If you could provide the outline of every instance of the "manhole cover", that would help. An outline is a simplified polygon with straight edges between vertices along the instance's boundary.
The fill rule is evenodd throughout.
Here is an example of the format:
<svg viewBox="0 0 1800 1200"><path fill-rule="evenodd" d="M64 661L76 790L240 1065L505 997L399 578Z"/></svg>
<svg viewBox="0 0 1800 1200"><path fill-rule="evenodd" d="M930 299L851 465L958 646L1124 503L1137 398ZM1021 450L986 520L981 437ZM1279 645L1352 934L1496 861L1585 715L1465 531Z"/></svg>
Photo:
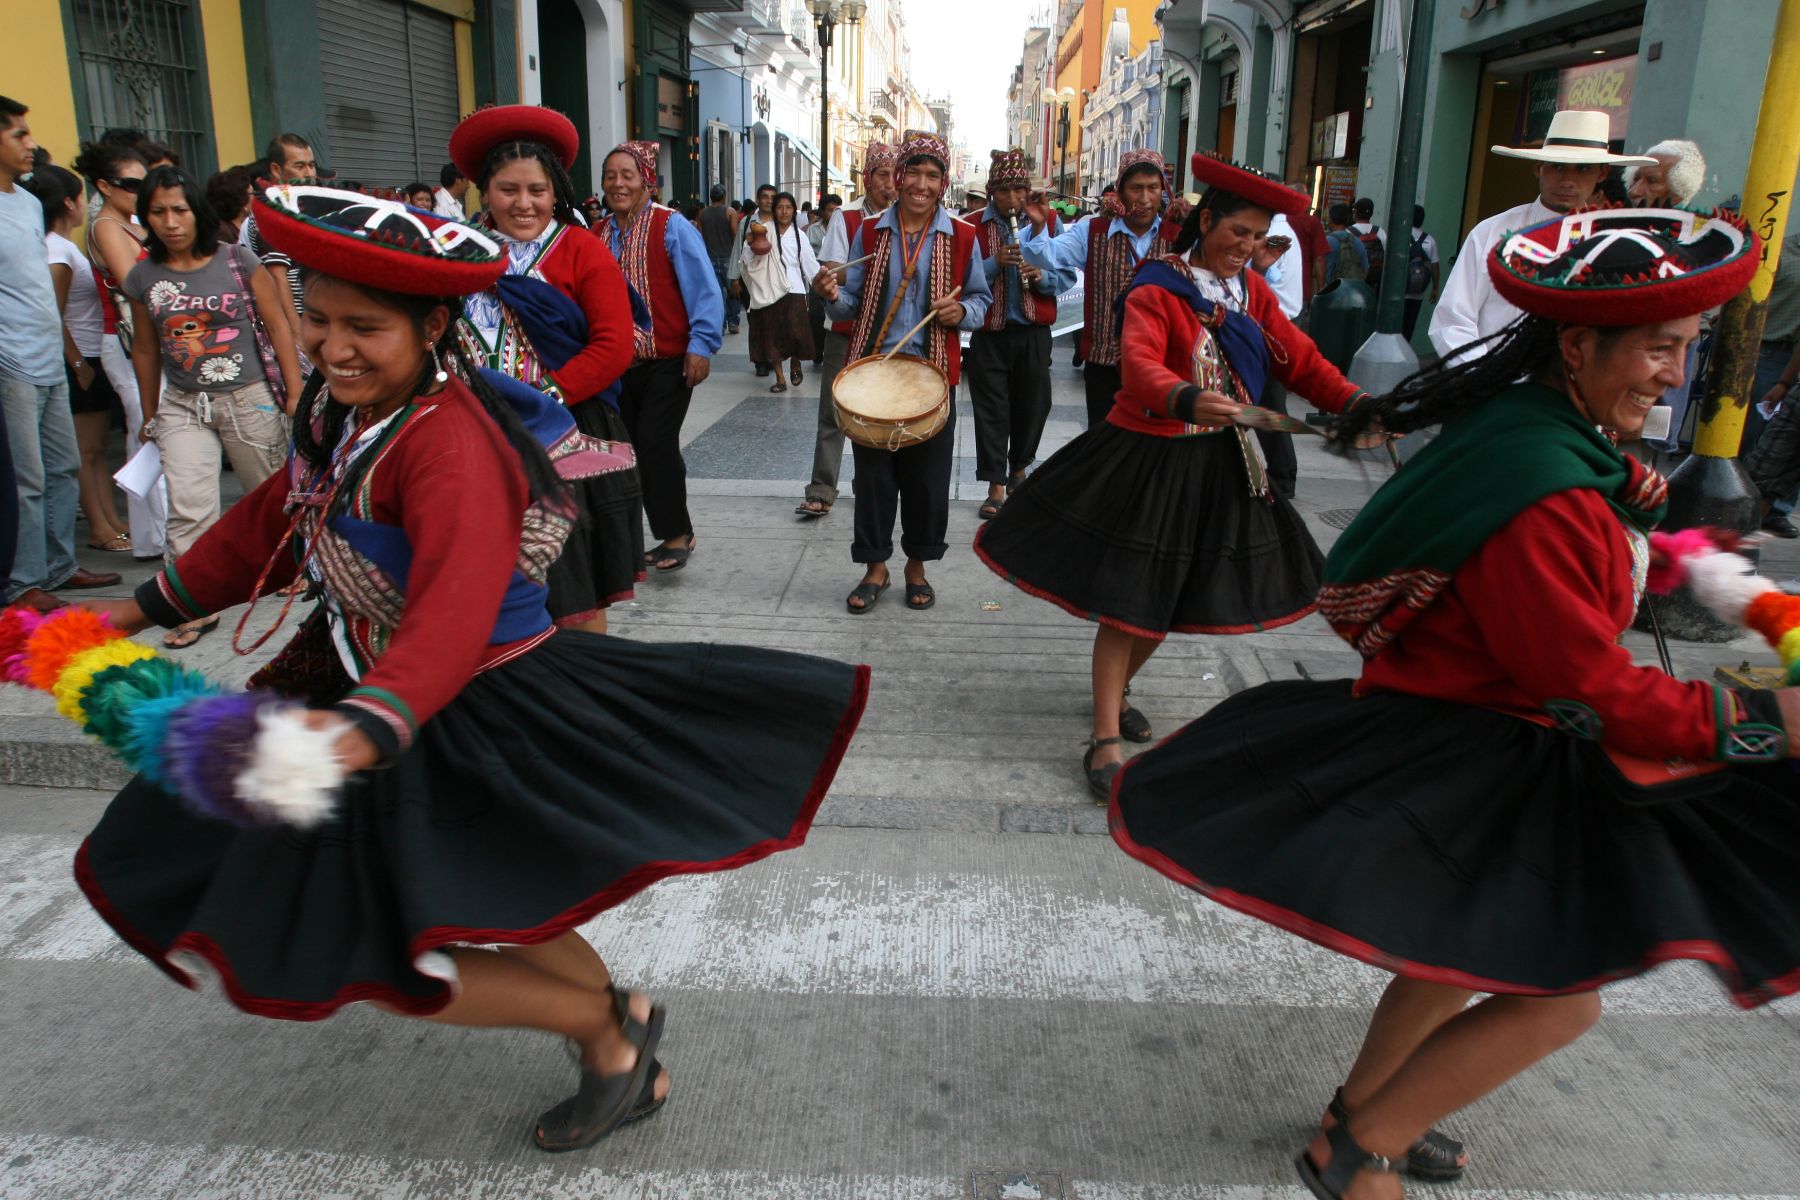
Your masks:
<svg viewBox="0 0 1800 1200"><path fill-rule="evenodd" d="M1329 525L1340 530L1347 529L1360 511L1360 508L1346 508L1322 511L1318 516L1320 520Z"/></svg>
<svg viewBox="0 0 1800 1200"><path fill-rule="evenodd" d="M1031 1171L1015 1169L974 1170L969 1177L969 1195L972 1200L1070 1200L1062 1172Z"/></svg>

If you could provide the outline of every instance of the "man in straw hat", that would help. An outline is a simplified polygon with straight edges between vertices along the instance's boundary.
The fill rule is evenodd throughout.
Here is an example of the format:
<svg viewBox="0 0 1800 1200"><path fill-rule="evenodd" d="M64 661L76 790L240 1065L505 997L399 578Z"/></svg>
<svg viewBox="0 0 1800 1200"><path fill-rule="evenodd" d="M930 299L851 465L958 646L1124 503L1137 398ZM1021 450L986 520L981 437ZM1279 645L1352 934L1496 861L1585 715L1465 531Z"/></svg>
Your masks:
<svg viewBox="0 0 1800 1200"><path fill-rule="evenodd" d="M899 149L900 180L897 203L878 220L861 223L843 279L823 268L813 283L833 319L853 321L847 349L850 361L891 351L927 360L941 372L952 395L960 375L960 342L956 331L980 329L992 298L976 247L975 228L951 215L941 204L949 180L949 151L937 134L908 130ZM901 518L907 607L917 612L934 606L935 593L925 576L926 562L940 560L946 551L949 491L954 452L952 419L927 440L888 451L855 443L855 512L853 560L866 566L862 580L845 599L849 612L866 613L889 587L895 518Z"/></svg>
<svg viewBox="0 0 1800 1200"><path fill-rule="evenodd" d="M837 499L844 438L836 419L832 383L846 361L850 320L832 322L823 340L817 431L811 479L796 513L806 520L826 516ZM822 268L836 271L855 256L848 250L865 221L874 222L894 201L898 146L878 142L869 144L864 155L862 200L833 212L818 254Z"/></svg>
<svg viewBox="0 0 1800 1200"><path fill-rule="evenodd" d="M1609 117L1603 111L1569 110L1555 113L1541 148L1490 147L1494 154L1535 161L1540 194L1529 202L1483 220L1470 231L1456 260L1429 326L1429 339L1441 356L1485 354L1485 348L1463 349L1500 331L1521 315L1521 311L1496 291L1484 264L1496 244L1509 233L1546 222L1590 204L1612 164L1657 165L1655 158L1614 154L1609 151Z"/></svg>
<svg viewBox="0 0 1800 1200"><path fill-rule="evenodd" d="M1073 272L1045 270L1023 260L1019 227L1031 181L1023 150L993 151L987 185L990 202L970 218L975 225L985 273L995 296L981 329L972 335L967 358L967 371L975 421L977 479L988 484L988 495L979 512L984 520L997 514L1011 488L1021 481L1035 457L1051 407L1051 329L1057 317L1056 295L1073 284Z"/></svg>

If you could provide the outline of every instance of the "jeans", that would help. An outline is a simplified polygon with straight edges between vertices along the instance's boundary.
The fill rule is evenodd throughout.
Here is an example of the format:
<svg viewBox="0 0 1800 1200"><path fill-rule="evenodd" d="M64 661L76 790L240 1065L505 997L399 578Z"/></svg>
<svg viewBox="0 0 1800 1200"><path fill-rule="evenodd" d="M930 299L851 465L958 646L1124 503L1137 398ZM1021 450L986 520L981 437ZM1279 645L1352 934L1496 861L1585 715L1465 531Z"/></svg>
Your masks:
<svg viewBox="0 0 1800 1200"><path fill-rule="evenodd" d="M247 494L284 465L288 439L287 420L266 383L258 380L229 391L199 393L166 386L157 415L154 437L161 453L168 488L167 557L171 562L187 551L222 515L220 488L221 451L227 455Z"/></svg>
<svg viewBox="0 0 1800 1200"><path fill-rule="evenodd" d="M66 379L50 385L39 385L0 375L0 401L3 405L18 501L17 542L7 593L9 601L32 587L52 590L66 581L77 569L74 538L79 499L79 458Z"/></svg>
<svg viewBox="0 0 1800 1200"><path fill-rule="evenodd" d="M725 304L725 322L727 330L736 330L740 325L741 306L728 280L728 274L730 259L715 257L710 260L714 270L716 279Z"/></svg>

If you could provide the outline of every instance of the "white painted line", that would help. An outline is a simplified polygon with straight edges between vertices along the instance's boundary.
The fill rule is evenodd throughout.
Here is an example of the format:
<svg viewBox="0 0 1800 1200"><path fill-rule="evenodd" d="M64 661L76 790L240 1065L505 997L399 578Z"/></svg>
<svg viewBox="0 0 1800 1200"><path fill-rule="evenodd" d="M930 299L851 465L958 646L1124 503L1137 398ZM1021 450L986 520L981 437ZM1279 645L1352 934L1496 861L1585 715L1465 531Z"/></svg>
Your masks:
<svg viewBox="0 0 1800 1200"><path fill-rule="evenodd" d="M1074 1000L1361 1009L1371 1007L1389 976L1210 902L1122 859L1119 871L1021 874L997 865L990 874L811 870L804 850L739 872L668 879L583 929L623 978L652 988L854 996L912 996L1033 1001ZM0 864L6 864L0 914L16 910L32 919L0 926L0 958L76 962L135 958L102 925L73 886L69 866L77 842L67 838L0 838ZM1709 971L1685 962L1607 988L1608 1011L1640 1015L1738 1016ZM1800 1014L1800 998L1770 1008Z"/></svg>

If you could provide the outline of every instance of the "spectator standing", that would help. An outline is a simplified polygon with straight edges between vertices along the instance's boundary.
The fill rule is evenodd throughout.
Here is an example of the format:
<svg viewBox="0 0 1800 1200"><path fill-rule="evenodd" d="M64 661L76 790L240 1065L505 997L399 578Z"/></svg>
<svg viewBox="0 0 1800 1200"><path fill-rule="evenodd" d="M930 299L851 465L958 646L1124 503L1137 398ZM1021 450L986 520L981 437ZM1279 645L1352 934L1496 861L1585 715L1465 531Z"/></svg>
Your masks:
<svg viewBox="0 0 1800 1200"><path fill-rule="evenodd" d="M1787 234L1782 243L1781 255L1767 302L1766 318L1751 394L1757 401L1749 415L1743 465L1769 507L1761 528L1786 539L1800 535L1788 516L1800 481L1800 397L1795 394L1800 385L1800 229Z"/></svg>
<svg viewBox="0 0 1800 1200"><path fill-rule="evenodd" d="M1373 223L1374 205L1372 199L1364 197L1356 199L1353 210L1354 220L1350 227L1363 244L1367 266L1365 280L1372 289L1379 289L1380 280L1385 261L1387 234Z"/></svg>
<svg viewBox="0 0 1800 1200"><path fill-rule="evenodd" d="M1289 216L1288 221L1296 238L1302 255L1303 271L1302 275L1303 311L1310 308L1312 298L1325 284L1325 260L1330 251L1323 222L1309 209ZM1287 185L1290 189L1310 195L1310 187L1304 179L1289 180Z"/></svg>
<svg viewBox="0 0 1800 1200"><path fill-rule="evenodd" d="M1415 205L1406 267L1407 277L1403 323L1403 335L1410 341L1428 291L1431 302L1436 303L1441 293L1441 273L1439 249L1433 236L1424 230L1425 211L1422 206Z"/></svg>
<svg viewBox="0 0 1800 1200"><path fill-rule="evenodd" d="M741 255L751 222L767 226L773 222L772 208L777 189L772 185L765 184L758 187L754 202L745 204L745 216L750 220L739 220L737 240L733 247L731 262L728 271L728 286L739 289L739 301L747 301L747 290L742 280L743 262ZM756 376L763 377L770 373L771 364L758 360L752 355Z"/></svg>
<svg viewBox="0 0 1800 1200"><path fill-rule="evenodd" d="M221 517L219 477L222 450L248 493L284 463L288 439L284 398L298 396L302 380L290 327L276 314L285 295L248 246L219 244L217 217L192 178L172 168L160 168L148 174L139 195L138 214L146 233L147 259L133 268L123 284L133 312L133 361L147 417L140 435L158 444L168 485L168 557L172 563ZM191 645L218 623L214 615L179 627L164 639L171 649Z"/></svg>
<svg viewBox="0 0 1800 1200"><path fill-rule="evenodd" d="M401 191L404 202L412 207L436 214L434 208L434 190L423 181L415 181L404 186Z"/></svg>
<svg viewBox="0 0 1800 1200"><path fill-rule="evenodd" d="M63 320L63 354L80 462L78 477L80 504L89 526L89 548L109 552L129 552L132 548L126 522L116 511L112 473L106 454L107 440L118 398L99 363L105 334L100 287L89 261L68 236L80 226L84 213L82 182L77 176L54 165L37 168L28 186L43 208L52 283Z"/></svg>
<svg viewBox="0 0 1800 1200"><path fill-rule="evenodd" d="M303 310L303 293L300 274L289 258L269 247L255 230L254 217L246 217L241 237L268 270L283 298L283 302L276 306L287 323L293 344L298 345L300 338L300 315ZM304 137L293 133L281 133L268 144L265 156L271 182L278 184L312 184L318 181L318 167L313 149Z"/></svg>
<svg viewBox="0 0 1800 1200"><path fill-rule="evenodd" d="M454 163L447 163L440 170L440 183L431 198L431 203L418 206L427 208L438 216L459 221L467 220L465 199L471 185L470 181ZM423 187L419 184L413 187Z"/></svg>
<svg viewBox="0 0 1800 1200"><path fill-rule="evenodd" d="M29 131L26 106L0 95L0 330L0 389L12 481L0 479L0 522L14 515L7 601L46 610L61 604L50 592L57 587L105 587L120 582L119 574L97 574L80 568L75 558L74 533L78 499L78 458L62 351L63 333L48 261L42 205L18 181L33 169L36 144ZM6 504L16 505L16 515L4 511Z"/></svg>
<svg viewBox="0 0 1800 1200"><path fill-rule="evenodd" d="M74 165L103 203L88 220L87 256L100 286L104 335L100 358L102 369L120 400L125 416L125 451L129 459L141 449L139 434L145 417L137 379L131 360L132 327L130 306L121 289L123 280L146 254L143 244L144 235L136 216L137 197L148 169L134 146L103 141L83 145ZM133 555L141 560L162 556L166 544L166 485L159 481L146 497L128 496L127 511Z"/></svg>
<svg viewBox="0 0 1800 1200"><path fill-rule="evenodd" d="M742 274L750 293L750 356L771 363L776 382L769 389L773 394L787 391L782 364L791 360L792 383L797 387L803 382L802 360L812 360L815 354L808 323L807 293L820 268L811 245L799 225L792 194L779 192L773 204L773 221L762 236L746 240Z"/></svg>
<svg viewBox="0 0 1800 1200"><path fill-rule="evenodd" d="M1655 165L1632 165L1625 169L1623 180L1630 203L1642 207L1684 206L1691 203L1705 183L1706 163L1699 146L1691 140L1672 139L1659 142L1646 150L1644 154L1655 161Z"/></svg>
<svg viewBox="0 0 1800 1200"><path fill-rule="evenodd" d="M741 306L729 283L732 272L732 257L737 241L738 214L726 202L726 189L716 183L709 191L709 205L701 212L698 227L723 298L727 334L739 333Z"/></svg>
<svg viewBox="0 0 1800 1200"><path fill-rule="evenodd" d="M828 234L843 221L839 211L843 205L842 197L836 194L828 194L821 202L806 232L816 260L823 262L822 250ZM823 368L824 360L826 323L823 301L809 287L807 293L807 312L814 354L812 361L815 369Z"/></svg>

